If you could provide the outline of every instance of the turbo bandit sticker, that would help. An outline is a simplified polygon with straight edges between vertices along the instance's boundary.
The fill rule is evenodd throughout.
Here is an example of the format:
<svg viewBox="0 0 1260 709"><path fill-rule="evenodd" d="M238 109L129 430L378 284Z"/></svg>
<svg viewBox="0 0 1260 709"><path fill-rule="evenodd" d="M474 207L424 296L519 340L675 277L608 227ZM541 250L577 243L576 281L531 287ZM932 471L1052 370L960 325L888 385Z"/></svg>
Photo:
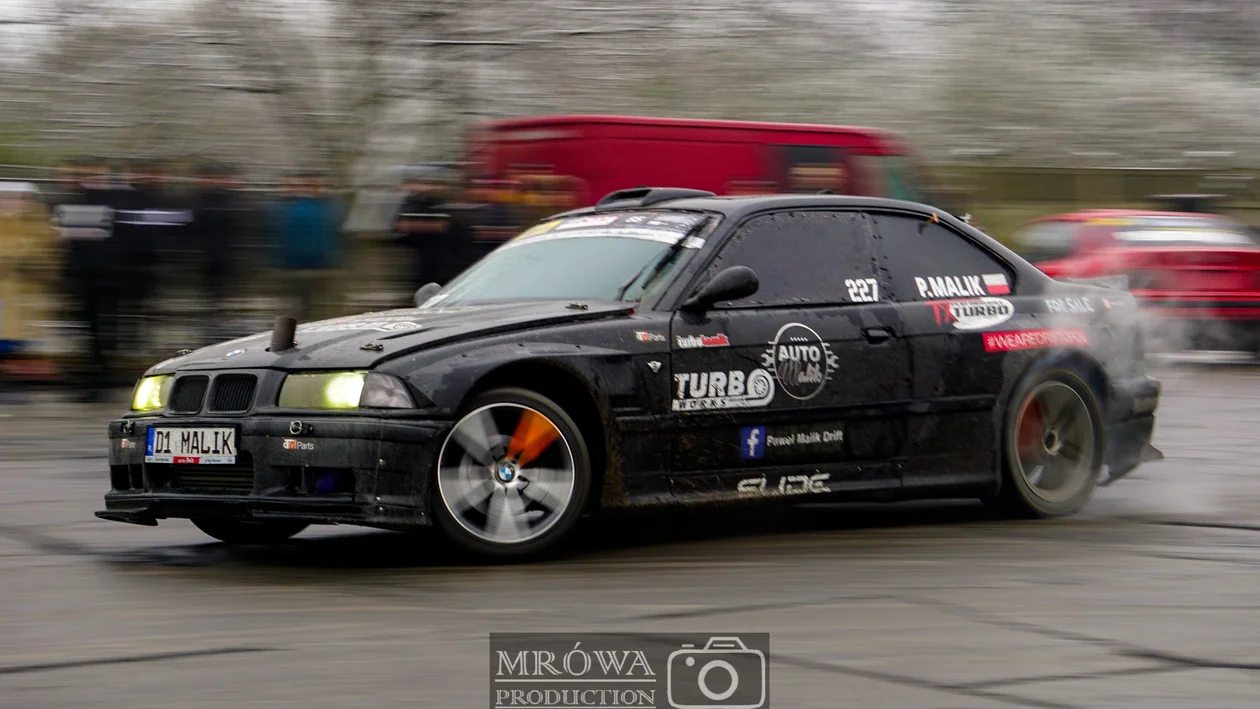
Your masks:
<svg viewBox="0 0 1260 709"><path fill-rule="evenodd" d="M839 364L838 358L817 333L807 326L797 323L790 323L780 328L768 349L762 356L763 367L774 369L775 377L785 393L798 400L807 400L815 397L832 377Z"/></svg>
<svg viewBox="0 0 1260 709"><path fill-rule="evenodd" d="M674 374L676 385L672 407L674 411L687 411L712 409L752 408L768 405L775 395L774 377L764 369L755 369L747 373L740 370L681 373Z"/></svg>

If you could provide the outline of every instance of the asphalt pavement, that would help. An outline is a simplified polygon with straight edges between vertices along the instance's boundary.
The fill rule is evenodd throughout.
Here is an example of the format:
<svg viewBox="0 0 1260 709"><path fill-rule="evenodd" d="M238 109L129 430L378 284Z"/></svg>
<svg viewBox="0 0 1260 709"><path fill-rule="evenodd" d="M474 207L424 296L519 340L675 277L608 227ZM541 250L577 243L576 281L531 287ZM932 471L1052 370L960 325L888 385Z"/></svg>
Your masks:
<svg viewBox="0 0 1260 709"><path fill-rule="evenodd" d="M577 549L564 558L540 564L487 566L468 563L429 535L404 535L333 528L310 531L271 549L227 549L180 520L149 529L95 519L108 478L102 455L103 426L122 404L77 405L46 397L0 407L0 709L99 707L489 707L489 632L769 632L771 706L783 708L1247 708L1260 707L1260 398L1260 366L1225 356L1208 355L1157 361L1152 368L1165 385L1155 442L1167 456L1106 489L1078 517L1052 521L997 521L974 504L832 505L769 513L678 514L588 523Z"/></svg>

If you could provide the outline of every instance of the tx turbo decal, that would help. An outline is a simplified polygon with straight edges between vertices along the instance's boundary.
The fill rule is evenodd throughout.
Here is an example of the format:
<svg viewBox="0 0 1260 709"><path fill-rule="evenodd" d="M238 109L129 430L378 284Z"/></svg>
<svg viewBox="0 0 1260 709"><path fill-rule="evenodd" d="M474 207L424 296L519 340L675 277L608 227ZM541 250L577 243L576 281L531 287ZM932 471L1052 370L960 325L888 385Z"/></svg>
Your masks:
<svg viewBox="0 0 1260 709"><path fill-rule="evenodd" d="M981 297L992 295L1005 295L1010 293L1009 282L1004 274L984 274L977 276L941 276L915 277L914 281L921 298L929 300L939 300L952 298Z"/></svg>
<svg viewBox="0 0 1260 709"><path fill-rule="evenodd" d="M941 325L950 324L957 330L976 330L991 327L1009 320L1015 312L1014 306L1009 301L999 298L982 298L970 300L931 301L928 304L933 308L936 323Z"/></svg>
<svg viewBox="0 0 1260 709"><path fill-rule="evenodd" d="M775 393L774 377L765 369L754 369L748 373L738 370L707 372L678 373L674 375L676 385L672 407L673 411L684 411L762 407L769 404Z"/></svg>
<svg viewBox="0 0 1260 709"><path fill-rule="evenodd" d="M724 334L721 333L713 335L677 336L676 341L678 349L691 349L717 347L726 347L730 346L729 338Z"/></svg>
<svg viewBox="0 0 1260 709"><path fill-rule="evenodd" d="M983 333L985 352L995 352L1069 346L1086 346L1090 344L1086 332L1076 329L1038 329L1020 331Z"/></svg>
<svg viewBox="0 0 1260 709"><path fill-rule="evenodd" d="M1095 312L1093 306L1087 298L1064 297L1066 298L1046 299L1045 303L1049 313L1054 313L1072 314L1077 313L1091 313Z"/></svg>
<svg viewBox="0 0 1260 709"><path fill-rule="evenodd" d="M839 364L838 358L817 333L807 326L797 323L790 323L780 328L767 350L762 356L762 365L768 369L773 369L776 378L785 393L797 400L807 400L816 396L833 376Z"/></svg>

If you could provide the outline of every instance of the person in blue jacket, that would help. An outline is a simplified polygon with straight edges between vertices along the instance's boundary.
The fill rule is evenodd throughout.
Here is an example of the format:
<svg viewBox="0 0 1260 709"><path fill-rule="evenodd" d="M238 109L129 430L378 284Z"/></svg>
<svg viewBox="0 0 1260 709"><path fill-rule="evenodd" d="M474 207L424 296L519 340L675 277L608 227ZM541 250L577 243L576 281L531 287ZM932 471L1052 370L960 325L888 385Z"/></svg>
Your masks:
<svg viewBox="0 0 1260 709"><path fill-rule="evenodd" d="M333 287L332 274L339 265L342 249L341 237L342 209L337 199L326 192L322 178L318 174L302 173L289 180L279 200L271 208L271 222L276 248L277 265L283 275L286 294L297 301L291 313L300 323L323 313L325 298Z"/></svg>

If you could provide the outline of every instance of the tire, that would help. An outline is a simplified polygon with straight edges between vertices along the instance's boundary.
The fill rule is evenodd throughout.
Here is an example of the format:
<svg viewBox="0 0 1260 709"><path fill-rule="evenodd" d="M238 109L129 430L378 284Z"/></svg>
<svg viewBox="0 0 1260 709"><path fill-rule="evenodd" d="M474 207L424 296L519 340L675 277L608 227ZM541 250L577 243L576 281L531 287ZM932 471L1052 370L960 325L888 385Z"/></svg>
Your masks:
<svg viewBox="0 0 1260 709"><path fill-rule="evenodd" d="M444 534L461 547L485 557L509 560L535 556L555 547L567 535L584 511L591 486L592 471L587 444L578 426L564 410L549 398L523 388L499 388L477 395L463 409L443 443L433 467L431 497L435 523Z"/></svg>
<svg viewBox="0 0 1260 709"><path fill-rule="evenodd" d="M1067 369L1053 368L1034 372L1016 390L1005 413L1002 440L1003 480L999 501L1005 511L1019 517L1049 518L1073 515L1085 506L1096 488L1104 459L1105 439L1100 406L1092 389L1079 374Z"/></svg>
<svg viewBox="0 0 1260 709"><path fill-rule="evenodd" d="M309 524L295 521L253 521L219 518L194 518L190 521L199 529L208 535L218 540L231 545L273 544L287 540L304 530Z"/></svg>

